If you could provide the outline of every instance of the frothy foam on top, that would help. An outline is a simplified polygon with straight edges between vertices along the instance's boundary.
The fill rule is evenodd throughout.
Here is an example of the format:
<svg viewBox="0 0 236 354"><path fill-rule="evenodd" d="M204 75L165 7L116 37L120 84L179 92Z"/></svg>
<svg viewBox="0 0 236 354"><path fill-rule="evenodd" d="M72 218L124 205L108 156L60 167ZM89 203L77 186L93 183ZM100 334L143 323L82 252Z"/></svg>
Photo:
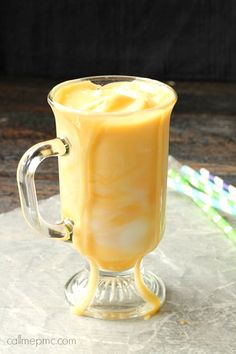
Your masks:
<svg viewBox="0 0 236 354"><path fill-rule="evenodd" d="M54 100L64 106L84 112L95 112L99 113L104 112L119 113L126 113L138 111L155 107L162 107L173 101L174 93L167 86L158 84L154 82L144 82L140 80L113 82L103 86L95 84L88 80L84 81L78 81L71 84L60 87L55 93Z"/></svg>

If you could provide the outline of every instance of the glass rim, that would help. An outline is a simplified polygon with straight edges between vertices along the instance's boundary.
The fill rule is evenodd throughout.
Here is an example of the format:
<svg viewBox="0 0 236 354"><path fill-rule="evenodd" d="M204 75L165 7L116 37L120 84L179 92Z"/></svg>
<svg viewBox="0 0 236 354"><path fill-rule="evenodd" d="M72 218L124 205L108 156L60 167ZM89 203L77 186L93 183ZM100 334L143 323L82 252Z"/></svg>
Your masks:
<svg viewBox="0 0 236 354"><path fill-rule="evenodd" d="M159 111L164 109L170 106L174 106L176 102L178 97L176 91L172 87L167 84L157 80L143 77L124 75L99 75L97 76L88 76L64 81L54 86L50 91L47 96L47 100L50 106L63 111L74 113L76 113L82 116L104 116L102 117L110 116L108 117L114 116L114 117L118 116L120 117L134 114L138 112L146 112ZM137 110L126 112L106 112L86 111L88 112L82 110L69 107L58 102L54 99L54 95L59 88L66 86L73 83L89 80L93 81L94 80L108 80L114 78L120 79L120 81L125 81L126 78L128 81L135 80L154 83L160 86L164 86L167 89L172 93L172 98L163 104L161 105L156 105L150 108L146 108L142 110Z"/></svg>

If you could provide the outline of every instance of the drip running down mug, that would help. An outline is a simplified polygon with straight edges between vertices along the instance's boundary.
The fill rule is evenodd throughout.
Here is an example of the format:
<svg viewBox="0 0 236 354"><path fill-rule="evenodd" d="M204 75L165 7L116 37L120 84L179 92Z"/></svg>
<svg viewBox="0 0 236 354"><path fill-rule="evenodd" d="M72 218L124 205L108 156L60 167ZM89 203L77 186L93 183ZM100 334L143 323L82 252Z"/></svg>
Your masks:
<svg viewBox="0 0 236 354"><path fill-rule="evenodd" d="M175 91L170 87L158 81L127 76L98 76L67 81L55 86L48 95L48 101L53 111L56 122L57 138L36 144L27 151L20 160L17 172L17 178L22 210L25 218L32 227L47 236L71 242L85 259L85 266L76 273L65 285L65 296L75 314L106 319L115 319L150 316L158 311L165 299L165 286L161 279L151 272L144 270L142 266L143 257L157 247L163 235L165 222L165 214L170 115L177 99ZM147 108L139 105L142 96L137 96L133 110L109 111L84 110L60 100L60 92L66 93L65 97L73 99L73 89L89 82L101 86L114 87L123 83L123 92L115 104L124 101L125 93L124 88L131 83L148 90L151 86L152 92L164 92L165 100ZM57 224L49 224L40 216L34 180L34 174L39 165L45 158L58 156L61 212L62 222Z"/></svg>

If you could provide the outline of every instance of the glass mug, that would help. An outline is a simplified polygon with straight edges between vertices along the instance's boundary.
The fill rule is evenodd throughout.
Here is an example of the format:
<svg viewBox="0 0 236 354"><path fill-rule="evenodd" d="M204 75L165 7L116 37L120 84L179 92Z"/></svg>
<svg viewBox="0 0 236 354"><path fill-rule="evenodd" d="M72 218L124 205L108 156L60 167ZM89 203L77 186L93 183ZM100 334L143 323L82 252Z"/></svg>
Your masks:
<svg viewBox="0 0 236 354"><path fill-rule="evenodd" d="M65 296L75 314L106 319L116 319L138 317L149 317L157 312L165 299L165 286L161 279L150 271L144 271L141 260L158 245L164 233L170 116L177 99L175 91L170 87L156 80L126 76L98 76L67 81L55 86L48 95L48 101L54 113L56 124L57 138L34 145L21 158L17 172L17 178L22 210L27 221L33 228L50 237L72 242L73 245L85 259L85 266L65 284ZM105 112L85 111L61 103L57 98L58 92L69 89L74 85L89 82L99 85L134 82L147 87L151 85L164 90L168 98L164 104L155 105L151 108L120 112ZM58 156L61 210L62 222L54 225L48 223L40 216L35 188L34 175L39 164L45 159L54 156Z"/></svg>

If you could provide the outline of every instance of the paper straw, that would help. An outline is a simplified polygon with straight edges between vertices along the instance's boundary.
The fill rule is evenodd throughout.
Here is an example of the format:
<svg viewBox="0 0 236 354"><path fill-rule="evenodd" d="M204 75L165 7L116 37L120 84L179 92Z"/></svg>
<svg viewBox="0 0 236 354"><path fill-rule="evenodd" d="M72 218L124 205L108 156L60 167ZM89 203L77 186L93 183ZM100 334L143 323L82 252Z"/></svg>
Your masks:
<svg viewBox="0 0 236 354"><path fill-rule="evenodd" d="M217 199L224 198L229 201L227 202L235 207L236 207L236 188L233 186L228 184L218 177L212 174L204 168L200 169L200 173L199 173L187 165L183 165L171 155L169 155L169 168L176 170L188 180L192 185ZM193 180L190 182L189 177Z"/></svg>
<svg viewBox="0 0 236 354"><path fill-rule="evenodd" d="M218 187L219 187L219 190L223 190L222 189L226 191L236 198L236 187L227 183L222 179L220 177L216 176L211 173L206 169L205 168L201 168L200 170L200 174L206 179L207 179L212 182Z"/></svg>
<svg viewBox="0 0 236 354"><path fill-rule="evenodd" d="M171 168L168 172L168 176L172 178L171 179L167 181L169 186L177 191L182 193L192 198L193 199L197 199L208 205L220 210L231 215L236 216L236 208L235 208L216 199L204 193L197 190L189 185L177 172L172 169Z"/></svg>
<svg viewBox="0 0 236 354"><path fill-rule="evenodd" d="M228 204L230 206L236 208L236 202L233 201L228 197L227 192L226 196L221 192L216 192L207 182L207 184L202 182L195 173L191 175L189 174L185 174L184 172L186 168L183 166L184 167L183 170L181 168L182 173L182 177L189 183L196 188L200 190L214 198L219 200L220 203Z"/></svg>
<svg viewBox="0 0 236 354"><path fill-rule="evenodd" d="M230 240L236 244L236 229L235 231L231 225L230 225L228 221L227 221L213 208L208 205L205 204L199 200L195 199L193 199L193 200L197 206L199 206L203 211L226 235Z"/></svg>
<svg viewBox="0 0 236 354"><path fill-rule="evenodd" d="M197 198L191 197L194 202L216 225L219 229L223 231L230 240L236 244L236 232L233 228L228 221L227 221L213 208L209 205L206 204ZM176 191L183 193L181 189L179 188L178 184L175 180L170 177L168 177L168 186ZM181 181L181 176L179 176L180 180L179 184L183 183L185 185L184 181Z"/></svg>
<svg viewBox="0 0 236 354"><path fill-rule="evenodd" d="M215 192L218 194L220 194L221 197L231 201L232 202L236 204L236 200L234 196L231 196L228 192L223 189L220 189L219 187L209 180L208 180L205 178L199 173L190 167L185 165L183 165L182 167L181 165L180 171L181 175L186 176L192 177L199 181L200 182L205 185L205 189L206 193L210 194L210 191Z"/></svg>

